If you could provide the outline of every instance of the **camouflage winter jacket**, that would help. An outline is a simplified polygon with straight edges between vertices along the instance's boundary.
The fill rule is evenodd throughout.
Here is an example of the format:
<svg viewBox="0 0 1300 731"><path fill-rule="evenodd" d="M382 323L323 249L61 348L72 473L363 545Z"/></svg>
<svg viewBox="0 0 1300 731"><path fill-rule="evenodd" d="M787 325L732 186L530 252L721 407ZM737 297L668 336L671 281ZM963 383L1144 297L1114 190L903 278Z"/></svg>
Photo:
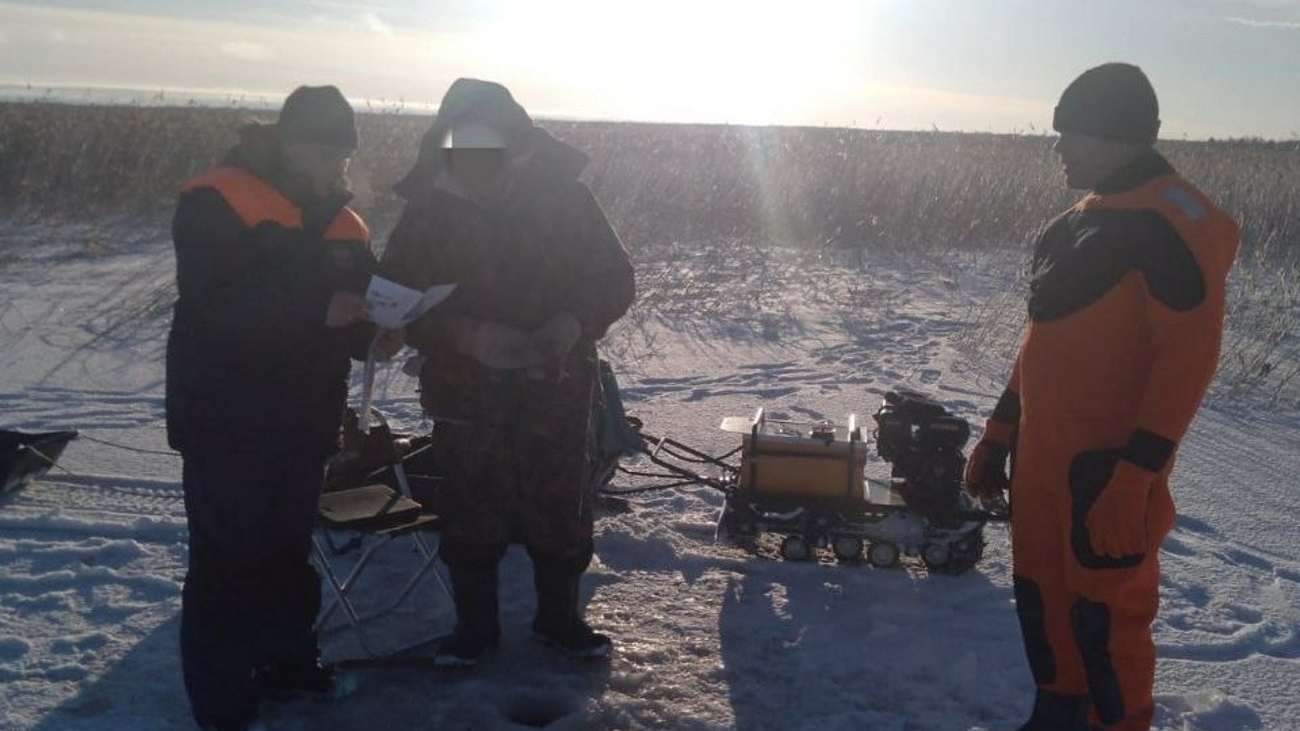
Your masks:
<svg viewBox="0 0 1300 731"><path fill-rule="evenodd" d="M528 147L512 171L506 194L486 206L440 186L441 170L435 159L422 172L419 167L399 189L409 201L383 253L382 270L393 280L421 289L440 283L457 283L454 295L408 328L408 342L427 358L420 375L423 406L433 416L495 423L512 419L520 399L580 398L596 377L595 343L629 307L634 297L633 271L627 254L589 189L577 179L587 160L583 154L532 126L514 137ZM574 316L582 326L581 338L562 368L570 376L559 394L554 379L530 379L523 372L490 370L457 350L455 329L464 318L533 330L561 312Z"/></svg>

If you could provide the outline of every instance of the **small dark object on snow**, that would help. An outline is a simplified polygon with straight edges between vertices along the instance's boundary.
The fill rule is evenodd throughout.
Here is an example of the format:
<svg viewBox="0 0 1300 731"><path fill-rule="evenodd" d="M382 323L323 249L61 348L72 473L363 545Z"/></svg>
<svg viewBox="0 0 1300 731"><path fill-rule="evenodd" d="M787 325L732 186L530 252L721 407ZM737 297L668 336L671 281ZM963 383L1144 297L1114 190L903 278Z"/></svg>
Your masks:
<svg viewBox="0 0 1300 731"><path fill-rule="evenodd" d="M78 435L76 431L37 432L33 433L0 429L0 495L20 488L43 475L54 465L68 443Z"/></svg>

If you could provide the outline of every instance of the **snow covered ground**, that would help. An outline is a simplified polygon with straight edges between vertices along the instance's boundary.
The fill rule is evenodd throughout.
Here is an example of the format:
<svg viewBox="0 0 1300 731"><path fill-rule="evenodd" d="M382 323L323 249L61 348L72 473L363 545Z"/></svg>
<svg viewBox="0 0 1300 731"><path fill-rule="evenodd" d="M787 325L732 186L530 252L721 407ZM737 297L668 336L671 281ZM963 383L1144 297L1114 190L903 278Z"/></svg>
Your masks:
<svg viewBox="0 0 1300 731"><path fill-rule="evenodd" d="M512 549L504 567L504 646L486 665L469 674L448 675L417 667L349 671L348 694L332 704L267 708L270 729L599 729L889 731L1014 728L1027 712L1031 683L1013 611L1006 530L988 527L989 548L977 569L960 576L930 576L917 567L893 570L758 558L711 540L721 495L706 488L683 488L601 505L597 527L597 559L585 582L589 618L618 643L612 663L594 667L556 660L528 639L532 584L526 556ZM177 657L179 593L186 555L178 459L164 452L162 354L172 266L168 241L92 227L26 228L0 226L0 420L9 428L82 430L54 473L0 502L0 729L16 731L143 731L191 728ZM903 386L928 392L978 425L1000 390L1012 336L987 325L985 303L1015 288L1015 256L869 255L849 266L723 244L642 255L642 300L605 345L621 376L627 408L653 430L715 453L737 446L717 423L761 406L798 420L872 414L886 390ZM1175 478L1181 517L1163 549L1162 611L1155 629L1160 658L1157 727L1163 731L1300 730L1300 546L1293 536L1300 514L1300 416L1293 410L1216 402L1202 411L1184 447ZM450 629L449 603L430 587L413 607L376 629L377 643L394 646ZM410 380L391 368L381 376L380 404L402 430L424 429ZM335 623L324 637L327 655L343 658L357 649ZM413 564L411 550L389 550L377 581ZM873 457L868 469L883 476L888 468Z"/></svg>

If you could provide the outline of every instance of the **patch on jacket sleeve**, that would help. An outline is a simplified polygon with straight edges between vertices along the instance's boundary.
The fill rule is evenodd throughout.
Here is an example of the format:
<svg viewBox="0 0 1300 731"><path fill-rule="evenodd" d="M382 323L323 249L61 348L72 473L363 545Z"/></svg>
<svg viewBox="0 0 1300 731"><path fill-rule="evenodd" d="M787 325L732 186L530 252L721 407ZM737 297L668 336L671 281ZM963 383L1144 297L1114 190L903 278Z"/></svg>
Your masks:
<svg viewBox="0 0 1300 731"><path fill-rule="evenodd" d="M1176 185L1172 185L1161 191L1161 197L1175 205L1193 222L1202 219L1207 213L1204 207L1194 195L1185 189Z"/></svg>

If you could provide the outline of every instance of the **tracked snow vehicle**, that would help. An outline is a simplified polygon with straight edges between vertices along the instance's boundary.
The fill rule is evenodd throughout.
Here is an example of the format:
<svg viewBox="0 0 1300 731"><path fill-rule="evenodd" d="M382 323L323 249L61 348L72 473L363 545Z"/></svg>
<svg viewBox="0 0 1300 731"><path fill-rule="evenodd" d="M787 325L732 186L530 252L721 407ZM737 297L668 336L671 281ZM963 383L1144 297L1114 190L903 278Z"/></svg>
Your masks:
<svg viewBox="0 0 1300 731"><path fill-rule="evenodd" d="M983 554L983 525L1001 516L976 504L960 489L965 460L961 450L969 437L969 424L946 411L943 406L914 392L890 391L874 416L876 453L893 467L889 480L869 479L865 473L868 449L856 417L850 415L844 425L772 420L760 409L752 419L726 419L721 429L742 434L740 465L733 488L727 494L718 528L719 535L747 546L763 533L782 535L780 553L786 560L809 560L819 548L828 548L839 561L865 561L880 568L897 565L904 556L918 557L931 571L956 574L972 568Z"/></svg>
<svg viewBox="0 0 1300 731"><path fill-rule="evenodd" d="M934 572L960 574L975 565L984 550L983 527L990 521L1005 520L1005 505L980 506L960 488L965 462L962 449L970 435L969 425L934 401L911 391L892 391L874 415L875 452L892 467L888 478L873 479L866 476L870 447L856 416L850 415L844 424L777 420L760 408L752 417L725 418L721 430L741 435L741 447L717 458L673 440L644 434L646 455L669 472L657 475L635 471L631 474L678 478L681 483L707 484L726 494L717 529L718 537L752 549L764 533L781 536L780 555L787 560L809 560L826 548L841 562L865 561L880 568L898 565L905 557L916 557ZM720 470L715 478L683 465L712 465Z"/></svg>

